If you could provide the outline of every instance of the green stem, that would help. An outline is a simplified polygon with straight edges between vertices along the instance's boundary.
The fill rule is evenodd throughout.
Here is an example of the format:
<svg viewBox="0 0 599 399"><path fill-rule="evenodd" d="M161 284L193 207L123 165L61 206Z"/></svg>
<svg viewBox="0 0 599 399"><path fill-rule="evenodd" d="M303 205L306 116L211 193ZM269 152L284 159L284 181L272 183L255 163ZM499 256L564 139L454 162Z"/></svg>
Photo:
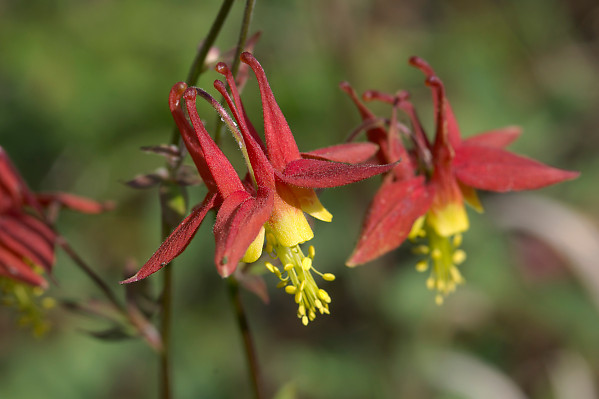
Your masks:
<svg viewBox="0 0 599 399"><path fill-rule="evenodd" d="M113 291L111 289L94 271L77 253L69 244L63 236L59 236L57 240L57 244L96 285L119 312L126 316L129 315L128 314L125 308L117 298Z"/></svg>
<svg viewBox="0 0 599 399"><path fill-rule="evenodd" d="M210 49L214 43L226 19L234 1L232 0L225 0L222 5L220 10L208 34L196 56L189 72L186 82L189 85L195 85L199 77L203 71L205 60Z"/></svg>
<svg viewBox="0 0 599 399"><path fill-rule="evenodd" d="M227 279L228 285L228 290L231 300L239 329L241 333L247 361L249 375L255 399L259 399L263 398L261 383L260 371L256 352L251 335L247 318L241 301L238 282L232 275Z"/></svg>
<svg viewBox="0 0 599 399"><path fill-rule="evenodd" d="M233 58L233 62L231 67L231 71L234 77L237 73L240 65L240 56L244 49L251 22L256 0L247 0L245 6L243 19L235 54ZM224 125L219 116L217 119L214 139L217 144L220 143L223 127ZM219 103L223 104L223 98Z"/></svg>
<svg viewBox="0 0 599 399"><path fill-rule="evenodd" d="M206 58L210 49L213 45L228 15L234 1L235 0L224 0L219 11L213 23L194 60L187 76L186 83L191 86L195 85L203 71ZM171 144L178 145L180 138L178 129L174 127L171 137Z"/></svg>
<svg viewBox="0 0 599 399"><path fill-rule="evenodd" d="M162 350L160 353L160 390L162 399L168 399L172 398L172 376L170 335L171 337L172 284L172 263L164 267L163 293L161 302L162 314L160 330L162 341Z"/></svg>
<svg viewBox="0 0 599 399"><path fill-rule="evenodd" d="M160 355L160 366L159 375L161 399L172 399L172 357L170 340L171 332L172 306L172 262L165 267L161 302L162 310L162 315L160 327L163 349ZM214 43L228 15L234 0L224 0L216 17L192 64L186 81L188 85L195 85L204 69L205 60L210 49ZM162 235L165 239L184 217L184 209L188 206L183 194L183 207L183 212L179 209L173 209L171 201L161 201L162 211ZM176 126L172 131L170 143L177 145L180 143L180 135ZM169 168L170 176L173 181L182 162L179 162L175 167ZM165 193L161 192L161 198Z"/></svg>

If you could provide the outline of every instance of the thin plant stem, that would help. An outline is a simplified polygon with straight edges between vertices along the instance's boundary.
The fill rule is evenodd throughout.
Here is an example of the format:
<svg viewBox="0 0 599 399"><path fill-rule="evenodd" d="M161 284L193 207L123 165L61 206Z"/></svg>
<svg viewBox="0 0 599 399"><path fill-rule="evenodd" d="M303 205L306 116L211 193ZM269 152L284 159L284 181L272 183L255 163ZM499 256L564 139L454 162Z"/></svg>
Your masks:
<svg viewBox="0 0 599 399"><path fill-rule="evenodd" d="M94 271L77 253L69 244L63 236L59 236L57 240L57 244L75 263L96 285L119 312L123 313L126 317L127 311L123 304L119 301L114 293L111 289Z"/></svg>
<svg viewBox="0 0 599 399"><path fill-rule="evenodd" d="M172 296L172 263L164 268L163 287L161 301L162 314L160 328L163 349L160 353L160 360L159 375L161 399L172 399L172 359L171 342ZM224 0L206 38L203 42L193 62L186 80L189 85L195 85L204 68L205 61L208 53L215 41L228 15L234 0ZM165 239L185 215L180 211L178 217L166 217L167 214L172 216L173 212L177 213L176 209L166 209L170 206L168 201L161 201L162 211L162 234ZM180 145L180 135L176 126L171 133L171 144ZM171 177L175 177L181 164L180 161L175 167L169 169ZM186 197L182 194L183 210L187 207Z"/></svg>
<svg viewBox="0 0 599 399"><path fill-rule="evenodd" d="M256 351L253 342L247 318L240 297L239 284L233 275L226 279L228 283L228 291L236 318L239 329L241 333L248 366L248 371L255 399L261 399L264 397L262 392L261 375Z"/></svg>
<svg viewBox="0 0 599 399"><path fill-rule="evenodd" d="M172 398L172 391L171 344L170 345L172 310L172 265L164 266L163 289L161 303L162 313L160 331L162 342L162 350L160 353L160 397L163 399L168 399Z"/></svg>
<svg viewBox="0 0 599 399"><path fill-rule="evenodd" d="M245 6L243 19L238 41L231 69L233 76L237 75L240 65L240 56L245 47L246 41L250 26L254 8L255 6L256 0L247 0ZM215 135L214 140L218 145L220 143L222 132L224 125L219 116L216 122ZM224 99L221 99L221 104Z"/></svg>
<svg viewBox="0 0 599 399"><path fill-rule="evenodd" d="M210 49L214 43L228 15L234 1L235 0L224 0L218 13L207 35L194 59L186 80L186 83L191 86L195 85L203 71L206 58ZM180 137L178 129L175 126L171 138L171 143L176 145L179 143Z"/></svg>

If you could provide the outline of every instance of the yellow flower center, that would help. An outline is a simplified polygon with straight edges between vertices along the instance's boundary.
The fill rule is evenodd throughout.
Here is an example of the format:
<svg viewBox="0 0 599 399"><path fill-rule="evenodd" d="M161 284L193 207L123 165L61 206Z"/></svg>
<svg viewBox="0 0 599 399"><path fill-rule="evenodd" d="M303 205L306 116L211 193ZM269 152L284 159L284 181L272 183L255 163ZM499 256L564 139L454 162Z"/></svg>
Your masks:
<svg viewBox="0 0 599 399"><path fill-rule="evenodd" d="M414 253L426 256L416 264L416 270L420 272L424 272L430 269L430 274L426 282L427 289L436 290L435 302L440 305L444 302L444 298L449 294L455 291L457 285L466 282L457 267L466 260L466 254L460 247L462 240L462 234L457 234L450 236L443 236L438 233L436 228L432 226L428 217L425 216L416 221L409 237L413 241L424 238L428 238L428 245L419 245L414 248Z"/></svg>
<svg viewBox="0 0 599 399"><path fill-rule="evenodd" d="M48 322L44 319L43 310L51 308L55 306L56 302L53 298L47 297L40 298L44 292L42 288L29 285L6 277L0 276L0 305L15 307L21 314L18 320L18 324L23 327L30 326L35 336L41 336L48 330L49 326Z"/></svg>
<svg viewBox="0 0 599 399"><path fill-rule="evenodd" d="M287 293L294 296L294 300L298 306L297 316L305 326L316 318L317 311L321 314L329 314L329 306L331 299L326 291L319 288L311 272L313 272L321 276L325 281L333 281L336 277L330 273L321 273L315 269L312 265L315 254L314 246L310 246L308 256L304 255L299 245L289 247L282 245L276 241L275 237L267 228L266 239L266 251L274 258L279 258L283 267L283 271L269 262L264 263L268 270L274 274L281 280L277 287L284 288Z"/></svg>

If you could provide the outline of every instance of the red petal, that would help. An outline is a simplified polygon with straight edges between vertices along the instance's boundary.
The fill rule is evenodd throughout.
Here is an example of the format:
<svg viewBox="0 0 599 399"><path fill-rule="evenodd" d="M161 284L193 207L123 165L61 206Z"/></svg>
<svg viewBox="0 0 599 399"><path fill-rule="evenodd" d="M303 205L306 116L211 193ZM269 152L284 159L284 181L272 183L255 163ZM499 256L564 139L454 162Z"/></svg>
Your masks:
<svg viewBox="0 0 599 399"><path fill-rule="evenodd" d="M301 153L303 158L318 159L328 161L351 163L361 163L371 158L379 149L378 145L372 143L362 142L357 143L349 143L336 145L318 149L305 153Z"/></svg>
<svg viewBox="0 0 599 399"><path fill-rule="evenodd" d="M169 106L173 117L178 127L186 147L192 158L202 179L210 191L216 191L216 184L207 164L201 147L193 131L186 118L180 105L180 99L184 92L187 88L187 84L183 82L178 82L171 89L169 97Z"/></svg>
<svg viewBox="0 0 599 399"><path fill-rule="evenodd" d="M24 260L10 251L4 248L0 244L0 275L1 275L36 286L41 286L45 288L47 285L46 281L38 274L34 272L28 264L24 262Z"/></svg>
<svg viewBox="0 0 599 399"><path fill-rule="evenodd" d="M62 193L58 192L56 193L41 193L35 196L41 205L45 206L55 202L65 207L82 213L95 214L110 210L114 208L114 204L110 202L99 202L83 197L67 193Z"/></svg>
<svg viewBox="0 0 599 399"><path fill-rule="evenodd" d="M251 53L245 52L241 54L241 60L252 68L257 78L262 100L264 125L265 136L268 150L268 156L270 161L276 170L282 171L289 162L300 159L300 154L295 140L287 122L275 99L262 67Z"/></svg>
<svg viewBox="0 0 599 399"><path fill-rule="evenodd" d="M56 235L51 229L42 222L26 214L16 214L0 216L0 244L22 258L27 258L32 262L42 267L49 272L51 270L55 257L54 246Z"/></svg>
<svg viewBox="0 0 599 399"><path fill-rule="evenodd" d="M463 140L463 145L480 145L501 148L503 148L507 146L517 139L521 133L522 129L516 125L503 128L497 129L481 133Z"/></svg>
<svg viewBox="0 0 599 399"><path fill-rule="evenodd" d="M408 180L386 184L379 189L370 206L364 222L358 243L346 264L351 267L371 261L396 248L406 239L411 230L413 224L417 218L425 214L431 205L432 196L429 188L425 185L423 176Z"/></svg>
<svg viewBox="0 0 599 399"><path fill-rule="evenodd" d="M453 165L454 172L457 178L465 184L475 188L500 192L536 189L563 181L576 178L580 172L567 171L547 166L537 161L514 154L501 149L491 147L471 145L464 145L457 149Z"/></svg>
<svg viewBox="0 0 599 399"><path fill-rule="evenodd" d="M325 161L313 159L301 159L289 163L282 174L278 174L279 178L289 184L301 187L310 188L327 188L340 186L356 182L383 173L387 172L397 165L397 163L383 165L361 164L349 164Z"/></svg>
<svg viewBox="0 0 599 399"><path fill-rule="evenodd" d="M433 99L436 118L437 128L435 143L435 147L440 147L450 145L454 148L461 142L459 127L452 109L446 97L444 85L441 80L436 76L434 71L427 62L420 58L414 56L409 59L410 64L418 68L427 76L426 83L430 86L433 91Z"/></svg>
<svg viewBox="0 0 599 399"><path fill-rule="evenodd" d="M192 211L166 239L158 249L136 274L128 279L121 282L121 284L129 283L141 280L161 269L182 253L196 233L208 211L216 206L217 194L209 194L204 200L200 206L195 207Z"/></svg>
<svg viewBox="0 0 599 399"><path fill-rule="evenodd" d="M275 183L274 176L274 170L263 149L263 145L260 138L250 129L248 124L249 120L245 115L240 114L239 109L244 109L238 92L236 89L234 79L231 72L224 63L217 64L217 70L226 76L233 94L233 99L227 92L223 82L216 80L213 85L223 96L237 121L242 138L245 145L250 162L253 169L257 185L273 188Z"/></svg>
<svg viewBox="0 0 599 399"><path fill-rule="evenodd" d="M239 191L232 194L224 201L219 210L214 227L214 232L216 244L215 249L215 261L219 274L223 277L227 277L234 271L250 245L254 240L269 217L273 206L273 190L263 187L259 187L257 197L252 197L245 191Z"/></svg>
<svg viewBox="0 0 599 399"><path fill-rule="evenodd" d="M196 92L194 88L188 88L185 92L186 107L196 134L186 139L186 142L195 143L202 148L205 161L222 197L225 198L233 192L243 190L243 186L235 170L229 161L207 132L197 112L196 105Z"/></svg>
<svg viewBox="0 0 599 399"><path fill-rule="evenodd" d="M35 198L29 190L26 183L20 175L8 156L2 147L0 147L0 210L11 208L19 208L25 203L33 207L40 213L41 209Z"/></svg>

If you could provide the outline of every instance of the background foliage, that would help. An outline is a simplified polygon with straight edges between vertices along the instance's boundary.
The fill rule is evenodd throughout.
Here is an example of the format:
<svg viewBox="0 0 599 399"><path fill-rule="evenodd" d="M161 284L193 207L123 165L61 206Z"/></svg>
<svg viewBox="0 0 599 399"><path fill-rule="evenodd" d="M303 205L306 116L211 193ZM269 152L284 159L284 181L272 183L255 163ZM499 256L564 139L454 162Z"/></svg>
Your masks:
<svg viewBox="0 0 599 399"><path fill-rule="evenodd" d="M336 84L347 79L357 89L410 90L427 127L433 126L430 93L420 73L406 64L410 55L426 58L444 81L464 136L513 123L524 127L524 135L510 148L554 166L583 171L580 179L538 192L552 200L549 212L537 196L482 196L488 213L471 216L472 226L463 243L469 257L462 269L468 283L438 308L424 286L425 276L414 272L415 259L404 248L368 265L350 271L343 264L356 240L362 216L377 181L322 192L321 200L334 215L334 224L316 223L317 266L336 273L339 279L326 287L333 299L331 317L320 317L306 329L295 319L294 303L267 278L272 303L264 305L253 294L244 294L269 393L286 384L302 398L594 398L599 378L599 310L597 206L599 119L599 8L593 0L467 0L404 2L392 0L274 1L258 1L252 27L264 33L256 51L301 149L307 150L341 141L359 122L358 114ZM63 213L60 230L113 285L122 279L126 262L143 263L159 244L158 194L152 190L134 191L121 183L162 166L164 160L137 150L141 146L167 142L173 125L167 106L167 93L174 82L184 79L197 47L217 11L219 1L13 1L0 1L0 141L35 190L61 190L119 202L116 211L94 217ZM102 342L80 332L102 326L57 309L49 314L54 330L40 341L14 326L14 313L0 312L0 398L152 398L158 369L153 354L139 341ZM176 266L174 329L176 392L179 398L246 398L245 361L223 283L212 266L213 243L206 224ZM51 290L61 298L99 296L66 256L60 256L55 269L59 285ZM234 46L243 5L238 1L217 44L223 51ZM261 118L257 86L250 81L243 97L253 118ZM199 84L212 93L212 81L221 76L208 71ZM201 198L202 187L189 190L193 205ZM207 107L203 114L211 127L215 116ZM386 116L388 107L371 107ZM227 137L228 154L237 154ZM549 229L536 222L550 220ZM159 275L150 278L158 288Z"/></svg>

